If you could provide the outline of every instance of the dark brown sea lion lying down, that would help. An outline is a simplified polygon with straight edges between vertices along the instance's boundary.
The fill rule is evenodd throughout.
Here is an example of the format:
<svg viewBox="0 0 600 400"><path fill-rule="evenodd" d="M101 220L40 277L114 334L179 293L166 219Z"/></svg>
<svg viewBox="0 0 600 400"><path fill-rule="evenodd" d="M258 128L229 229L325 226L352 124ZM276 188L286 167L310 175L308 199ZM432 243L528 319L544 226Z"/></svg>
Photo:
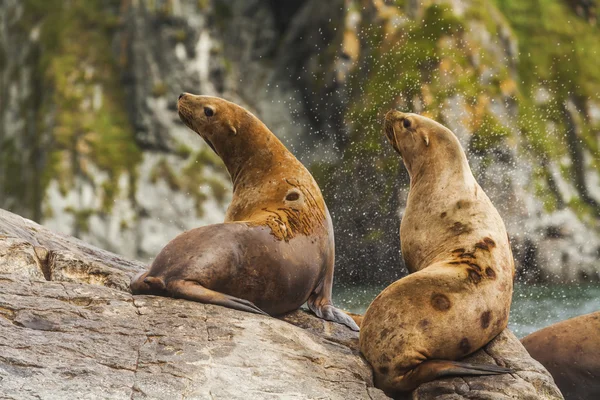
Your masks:
<svg viewBox="0 0 600 400"><path fill-rule="evenodd" d="M557 323L533 333L522 339L522 343L532 357L541 363L551 374L566 400L595 400L600 399L600 312L594 312Z"/></svg>

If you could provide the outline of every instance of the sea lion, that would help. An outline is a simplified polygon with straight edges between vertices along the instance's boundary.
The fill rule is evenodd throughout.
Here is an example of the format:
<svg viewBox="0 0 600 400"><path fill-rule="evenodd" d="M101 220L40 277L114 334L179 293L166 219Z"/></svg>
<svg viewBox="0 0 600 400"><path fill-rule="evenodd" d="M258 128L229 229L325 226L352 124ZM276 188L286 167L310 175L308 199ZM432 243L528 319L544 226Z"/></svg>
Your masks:
<svg viewBox="0 0 600 400"><path fill-rule="evenodd" d="M565 320L535 332L522 339L522 343L531 356L542 364L551 374L566 400L595 400L600 399L600 311Z"/></svg>
<svg viewBox="0 0 600 400"><path fill-rule="evenodd" d="M373 368L376 385L392 397L414 389L420 384L443 376L496 374L510 372L506 368L467 364L453 361L471 354L485 345L507 326L513 286L514 263L506 230L502 219L473 176L463 149L455 136L449 129L426 117L391 110L385 116L384 131L393 148L400 154L410 177L410 190L400 230L402 256L411 274L391 284L378 295L366 311L361 326L360 349Z"/></svg>
<svg viewBox="0 0 600 400"><path fill-rule="evenodd" d="M183 122L204 139L223 161L233 182L233 196L223 223L196 228L183 233L167 244L154 260L149 271L132 278L131 287L133 294L152 294L176 297L211 304L216 304L240 310L277 316L297 309L304 303L320 318L344 324L354 330L359 328L350 317L332 305L332 287L334 267L334 235L331 219L320 190L310 173L260 120L242 107L220 98L183 93L178 99L178 113Z"/></svg>
<svg viewBox="0 0 600 400"><path fill-rule="evenodd" d="M363 315L346 311L345 312L346 314L350 316L357 325L359 327L360 327L362 323Z"/></svg>

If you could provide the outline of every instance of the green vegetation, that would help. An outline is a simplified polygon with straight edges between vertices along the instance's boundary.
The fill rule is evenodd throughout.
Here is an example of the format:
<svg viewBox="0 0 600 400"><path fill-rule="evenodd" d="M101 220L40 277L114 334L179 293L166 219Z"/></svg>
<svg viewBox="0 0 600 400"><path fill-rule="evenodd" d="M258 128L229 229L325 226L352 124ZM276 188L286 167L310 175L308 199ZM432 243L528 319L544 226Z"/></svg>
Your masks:
<svg viewBox="0 0 600 400"><path fill-rule="evenodd" d="M21 156L15 143L15 138L2 141L2 148L0 154L1 158L0 167L2 172L6 178L4 180L5 187L3 188L6 193L9 193L16 198L22 199L27 201L27 186L18 178L22 176L22 166L20 158Z"/></svg>
<svg viewBox="0 0 600 400"><path fill-rule="evenodd" d="M510 130L498 122L496 118L488 112L484 116L478 128L476 129L470 142L470 150L480 154L485 154L487 150L494 147L502 142L502 140L510 136L511 134Z"/></svg>
<svg viewBox="0 0 600 400"><path fill-rule="evenodd" d="M549 213L568 206L584 221L598 227L598 212L581 191L581 163L569 162L584 151L589 151L595 162L596 168L600 168L599 145L597 139L600 126L593 126L583 117L587 99L599 99L600 88L600 33L598 28L579 18L560 0L473 0L462 3L464 12L458 17L447 5L426 3L419 11L411 4L411 14L419 15L413 19L407 15L404 1L365 9L359 1L351 4L362 16L357 34L360 42L359 59L350 72L347 85L350 102L344 117L348 138L343 144L340 160L314 163L310 169L321 185L334 216L344 213L344 217L336 221L338 229L361 237L360 246L345 246L339 251L351 260L359 260L368 252L370 262L383 255L381 265L396 256L378 243L392 241L378 229L396 219L397 193L393 190L408 183L402 164L387 142L382 132L383 114L391 108L420 113L444 123L445 112L453 108L463 111L466 118L456 121L470 131L469 150L476 155L482 170L495 161L505 144L519 144L520 158L530 158L532 165L532 189ZM578 199L562 198L558 178L580 191ZM517 112L505 115L495 111L509 108ZM570 117L567 113L573 106L579 108ZM561 170L561 176L552 176L553 169Z"/></svg>
<svg viewBox="0 0 600 400"><path fill-rule="evenodd" d="M581 109L587 99L599 99L600 89L600 28L576 16L565 1L553 0L522 1L516 0L493 0L505 16L518 39L519 47L518 71L520 79L520 117L519 126L521 131L530 144L535 156L557 161L567 154L570 145L588 149L593 157L596 170L600 172L600 154L595 136L599 127L592 127L587 120L582 119L576 122L580 130L578 140L568 140L569 121L564 112L566 104L570 102ZM600 210L593 203L581 208L579 205L581 198L568 203L581 216L588 210L593 210L595 215L600 214ZM535 102L535 95L542 87L549 92L551 98L546 102ZM571 180L577 171L572 171L565 176L579 190L583 189ZM555 129L548 130L548 122L554 123ZM577 163L572 163L571 169L578 168Z"/></svg>
<svg viewBox="0 0 600 400"><path fill-rule="evenodd" d="M434 4L425 9L421 21L404 20L401 26L391 28L388 21L364 21L359 34L362 49L371 49L361 68L354 70L350 78L350 93L353 98L352 104L346 115L346 121L351 127L349 144L344 153L341 169L351 174L355 173L358 165L373 165L370 173L385 176L378 189L377 209L372 212L388 214L394 212L392 196L401 165L397 157L381 157L382 151L391 151L381 131L382 112L398 105L405 111L419 111L439 120L441 107L446 99L456 94L462 94L468 103L475 106L481 99L482 94L487 98L486 90L497 91L482 86L479 81L479 72L472 64L462 42L465 38L465 22L458 18L445 6ZM496 141L508 134L505 128L488 115L478 132L477 146L482 147L486 143ZM313 168L317 175L331 176L324 165ZM415 110L415 99L424 110ZM508 74L502 69L502 78ZM479 50L474 47L471 52Z"/></svg>
<svg viewBox="0 0 600 400"><path fill-rule="evenodd" d="M223 0L214 0L213 3L215 20L217 25L220 30L224 29L226 25L231 19L233 14L229 4Z"/></svg>
<svg viewBox="0 0 600 400"><path fill-rule="evenodd" d="M539 0L531 1L509 0L493 0L509 22L519 41L519 75L523 82L523 87L529 98L540 83L551 88L553 95L565 98L568 94L587 97L597 97L600 90L600 52L599 28L576 16L563 0Z"/></svg>
<svg viewBox="0 0 600 400"><path fill-rule="evenodd" d="M355 147L350 149L349 157L361 154L368 156L374 151L379 151L382 144L380 124L376 123L380 118L379 112L393 106L397 103L404 104L405 110L414 111L413 99L420 98L427 112L437 117L440 101L465 88L471 88L478 77L471 71L462 71L468 68L469 63L456 46L443 40L453 41L461 36L465 26L449 9L439 5L432 5L425 10L422 22L409 21L391 33L385 33L385 24L374 26L371 21L366 21L361 31L361 39L363 46L373 49L374 54L369 57L366 75L364 69L355 72L351 78L351 93L355 96L354 106L349 110L348 119L353 126L362 128L352 130ZM457 75L462 77L448 86L449 77L436 73L443 61L447 63L444 67L452 74L458 69ZM431 91L434 96L428 96L423 89ZM437 91L444 91L444 96L439 96Z"/></svg>
<svg viewBox="0 0 600 400"><path fill-rule="evenodd" d="M108 10L119 10L120 0L111 0L104 2L78 0L67 2L51 2L44 0L25 0L25 16L20 22L25 32L40 24L40 56L37 63L37 74L42 78L43 92L51 94L41 100L41 105L36 111L40 130L51 129L52 146L49 150L48 161L41 178L41 191L45 189L50 180L58 178L60 189L64 194L71 189L76 175L90 175L88 166L90 162L108 174L110 181L103 183L103 212L109 212L118 193L118 177L125 172L133 175L141 158L141 152L134 140L134 134L127 115L116 62L112 55L111 41L118 22L117 16ZM90 212L77 212L78 226L85 231L85 224L82 220L88 218ZM45 118L50 110L55 111L54 123L50 126L45 126Z"/></svg>
<svg viewBox="0 0 600 400"><path fill-rule="evenodd" d="M174 32L173 37L175 40L175 41L180 43L185 41L187 39L188 35L185 29L179 29Z"/></svg>
<svg viewBox="0 0 600 400"><path fill-rule="evenodd" d="M153 168L151 172L150 179L151 183L156 183L160 180L164 181L171 190L177 190L182 189L176 172L172 169L167 160L163 158Z"/></svg>
<svg viewBox="0 0 600 400"><path fill-rule="evenodd" d="M203 208L203 204L207 197L206 192L202 189L205 186L209 187L216 201L222 205L225 202L229 188L224 185L223 181L228 178L226 170L220 158L213 153L209 148L203 147L202 149L188 157L188 162L180 173L175 172L165 158L155 165L151 172L150 177L151 182L155 183L161 180L165 182L171 190L183 192L192 197L195 200L197 216L202 216L204 212ZM208 168L212 169L212 171L206 169Z"/></svg>
<svg viewBox="0 0 600 400"><path fill-rule="evenodd" d="M546 168L540 166L535 168L533 172L534 186L534 192L537 197L542 200L545 211L549 213L558 210L558 201L554 194L548 188L547 182L550 174L550 171Z"/></svg>
<svg viewBox="0 0 600 400"><path fill-rule="evenodd" d="M121 0L94 1L80 0L68 1L24 0L24 17L19 20L20 28L27 36L35 27L39 27L39 56L32 63L37 70L34 75L40 77L40 91L44 96L35 100L40 103L35 108L38 130L37 139L44 135L50 136L50 147L45 150L47 156L39 191L43 194L51 180L57 180L61 192L65 195L74 188L76 177L98 183L96 168L109 177L95 190L101 198L101 209L94 212L101 214L109 214L117 197L127 196L135 202L134 197L142 154L134 138L134 130L127 114L127 106L120 79L123 60L118 61L114 55L113 41L120 26L119 13L122 4ZM174 172L172 167L164 160L156 165L151 173L152 181L164 180L171 189L188 192L195 198L199 214L206 196L200 188L203 184L219 202L226 201L227 190L222 181L207 173L206 167L213 167L217 171L224 171L219 160L209 149L195 153L186 145L179 145L175 151L179 157L190 160L183 174ZM145 2L148 9L158 17L172 15L172 5L168 2L152 1ZM79 211L67 210L75 215L78 231L85 231L92 210ZM158 81L152 85L151 96L162 97L168 93L166 82ZM13 159L2 157L8 174L21 166L16 150ZM120 193L118 181L124 172L129 175L129 193ZM174 41L181 42L188 38L184 28L172 31ZM220 4L215 11L225 19L230 12L226 5ZM7 180L14 183L14 193L21 198L17 190L25 190L26 186L15 180ZM199 1L197 6L205 9L208 5L207 1Z"/></svg>
<svg viewBox="0 0 600 400"><path fill-rule="evenodd" d="M168 87L167 86L164 82L160 81L155 83L153 87L151 92L153 97L161 97L166 95L168 91Z"/></svg>
<svg viewBox="0 0 600 400"><path fill-rule="evenodd" d="M80 235L81 233L85 233L89 232L89 218L96 212L92 209L83 209L79 210L71 207L66 207L65 211L73 215L75 219L75 229L76 236Z"/></svg>
<svg viewBox="0 0 600 400"><path fill-rule="evenodd" d="M578 163L569 162L578 149L589 153L600 172L599 126L582 117L587 100L600 98L600 27L576 16L564 0L472 0L463 4L465 13L458 16L446 5L425 1L417 13L413 2L397 0L379 8L352 1L348 8L361 13L358 60L349 74L346 86L350 104L344 115L344 125L349 129L340 141L341 159L333 161L321 160L311 168L320 183L327 188L347 181L368 180L372 194L366 194L369 211L362 218L373 226L378 224L376 215L392 216L398 179L405 179L399 158L394 156L381 131L382 112L393 107L422 113L444 122L443 110L447 110L449 101L459 101L470 118L461 122L473 133L468 147L482 157L482 165L491 161L492 149L507 140L525 139L521 149L534 157L533 187L549 211L568 205L584 220L590 221L594 206L583 198L563 199L553 183L549 168L560 170L561 178L576 188ZM98 190L103 199L101 212L109 213L119 193L118 179L124 172L130 176L130 193L124 194L133 198L141 156L127 113L119 76L122 66L114 59L113 39L118 28L121 0L92 1L84 0L60 1L24 0L25 13L18 23L25 37L39 26L39 50L32 56L38 82L33 82L33 92L42 94L38 99L33 96L22 105L22 119L31 124L29 114L34 109L36 124L28 130L37 132L35 149L50 145L44 156L38 200L52 178L56 180L64 195L73 189L75 176L91 178L93 164L109 177ZM151 171L152 181L164 180L172 189L189 193L194 197L200 214L208 190L221 202L226 199L226 187L206 171L224 171L220 160L209 149L196 152L184 145L176 145L175 154L188 161L183 170L176 173L165 159ZM319 93L330 84L332 69L344 33L340 21L331 21L339 36L315 56L307 92ZM17 152L19 142L8 140L3 143L1 170L5 177L23 177L23 162ZM209 13L221 30L234 15L226 0L196 0L198 10ZM519 112L515 130L490 110L493 100L507 102ZM155 16L173 18L171 2L149 0L144 3ZM6 189L19 198L37 198L17 179L2 179L8 183ZM211 56L221 57L227 76L234 68L217 41L211 49ZM176 25L169 30L173 42L187 42L189 31ZM164 81L150 83L152 97L164 97L169 90ZM348 199L326 189L327 200L334 208ZM381 241L381 233L375 229L363 233L367 241ZM420 17L412 19L405 14L409 7ZM579 109L571 117L566 111L568 105ZM8 56L0 50L0 68ZM86 219L86 212L80 212L76 219ZM514 55L509 43L518 44ZM274 60L264 59L266 69Z"/></svg>
<svg viewBox="0 0 600 400"><path fill-rule="evenodd" d="M381 132L382 111L397 106L405 111L418 112L443 121L440 111L446 107L446 101L458 94L463 100L472 118L464 122L473 133L469 148L486 159L493 156L490 150L519 133L524 137L533 158L546 160L560 165L573 150L568 146L580 146L577 140L568 140L565 133L568 128L565 113L566 102L571 101L581 109L586 98L598 98L600 89L600 30L579 18L561 0L540 0L528 2L517 0L473 0L460 18L444 5L433 4L424 9L422 20L397 19L403 21L397 26L392 25L389 11L378 21L364 20L359 34L364 57L350 79L350 93L354 99L345 119L351 127L351 139L344 154L343 169L351 174L362 161L377 159L377 173L389 171L386 193L398 175L396 157L381 159L382 146L388 148ZM549 187L548 163L544 162L534 176L536 192L550 210L564 204L557 189ZM495 99L507 99L518 108L517 130L513 131L489 111L489 103ZM577 123L582 146L591 152L596 167L600 172L600 155L596 136L600 127L592 127L581 118ZM510 51L503 43L508 40L507 23L517 39L518 53L513 60L506 58L500 61L476 29L486 30L497 47ZM564 178L575 186L575 163L568 165ZM549 99L542 102L536 99L542 87L549 95ZM384 200L379 211L390 212ZM397 15L404 15L402 4L397 6ZM582 214L591 207L580 207L575 211ZM321 164L316 170L318 175L323 168ZM516 64L516 71L509 71Z"/></svg>
<svg viewBox="0 0 600 400"><path fill-rule="evenodd" d="M209 0L197 0L197 6L199 10L204 11L209 7Z"/></svg>

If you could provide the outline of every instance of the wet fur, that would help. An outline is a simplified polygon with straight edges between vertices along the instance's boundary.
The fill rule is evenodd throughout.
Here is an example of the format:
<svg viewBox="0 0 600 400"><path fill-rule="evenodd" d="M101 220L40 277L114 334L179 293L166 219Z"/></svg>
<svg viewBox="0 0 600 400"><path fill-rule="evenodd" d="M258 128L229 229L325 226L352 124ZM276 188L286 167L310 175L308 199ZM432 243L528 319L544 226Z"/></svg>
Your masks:
<svg viewBox="0 0 600 400"><path fill-rule="evenodd" d="M532 357L541 363L551 374L566 400L593 400L600 399L600 312L594 312L557 323L533 333L522 339L522 343Z"/></svg>
<svg viewBox="0 0 600 400"><path fill-rule="evenodd" d="M401 225L401 239L402 255L411 274L387 287L370 305L361 324L360 346L363 353L374 369L376 385L391 395L415 389L419 384L442 376L494 374L508 371L496 366L472 366L452 363L483 347L506 327L512 295L514 264L506 231L500 216L471 173L465 154L453 133L438 123L422 116L391 111L386 117L384 132L393 147L402 157L411 179L408 201ZM410 118L409 128L403 126L404 118Z"/></svg>
<svg viewBox="0 0 600 400"><path fill-rule="evenodd" d="M308 171L259 120L243 108L219 98L186 94L179 99L178 108L182 121L202 137L224 162L233 182L233 195L224 223L193 229L175 237L158 255L148 271L132 278L131 287L133 294L151 294L175 297L224 306L254 313L283 314L297 309L306 302L311 310L319 317L344 324L355 330L359 328L350 317L332 305L331 296L334 265L334 242L332 222L318 186ZM205 108L212 109L213 116L205 115Z"/></svg>

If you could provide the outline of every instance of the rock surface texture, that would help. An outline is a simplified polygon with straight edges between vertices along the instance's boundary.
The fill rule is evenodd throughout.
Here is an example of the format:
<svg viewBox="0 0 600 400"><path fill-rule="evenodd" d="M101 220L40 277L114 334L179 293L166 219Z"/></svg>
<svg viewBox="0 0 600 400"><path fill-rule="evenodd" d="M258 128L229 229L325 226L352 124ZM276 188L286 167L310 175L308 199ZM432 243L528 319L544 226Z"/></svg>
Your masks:
<svg viewBox="0 0 600 400"><path fill-rule="evenodd" d="M386 395L373 387L371 369L357 352L358 335L343 326L322 321L303 311L294 312L281 320L188 301L149 296L131 296L127 287L129 276L143 268L140 263L132 262L69 237L61 236L16 215L0 210L0 399L63 399L68 398L109 399L283 399L385 399ZM506 330L484 349L468 359L474 362L496 363L516 370L512 375L463 379L459 378L442 380L423 385L412 394L412 399L562 399L548 372L528 355L513 334Z"/></svg>

